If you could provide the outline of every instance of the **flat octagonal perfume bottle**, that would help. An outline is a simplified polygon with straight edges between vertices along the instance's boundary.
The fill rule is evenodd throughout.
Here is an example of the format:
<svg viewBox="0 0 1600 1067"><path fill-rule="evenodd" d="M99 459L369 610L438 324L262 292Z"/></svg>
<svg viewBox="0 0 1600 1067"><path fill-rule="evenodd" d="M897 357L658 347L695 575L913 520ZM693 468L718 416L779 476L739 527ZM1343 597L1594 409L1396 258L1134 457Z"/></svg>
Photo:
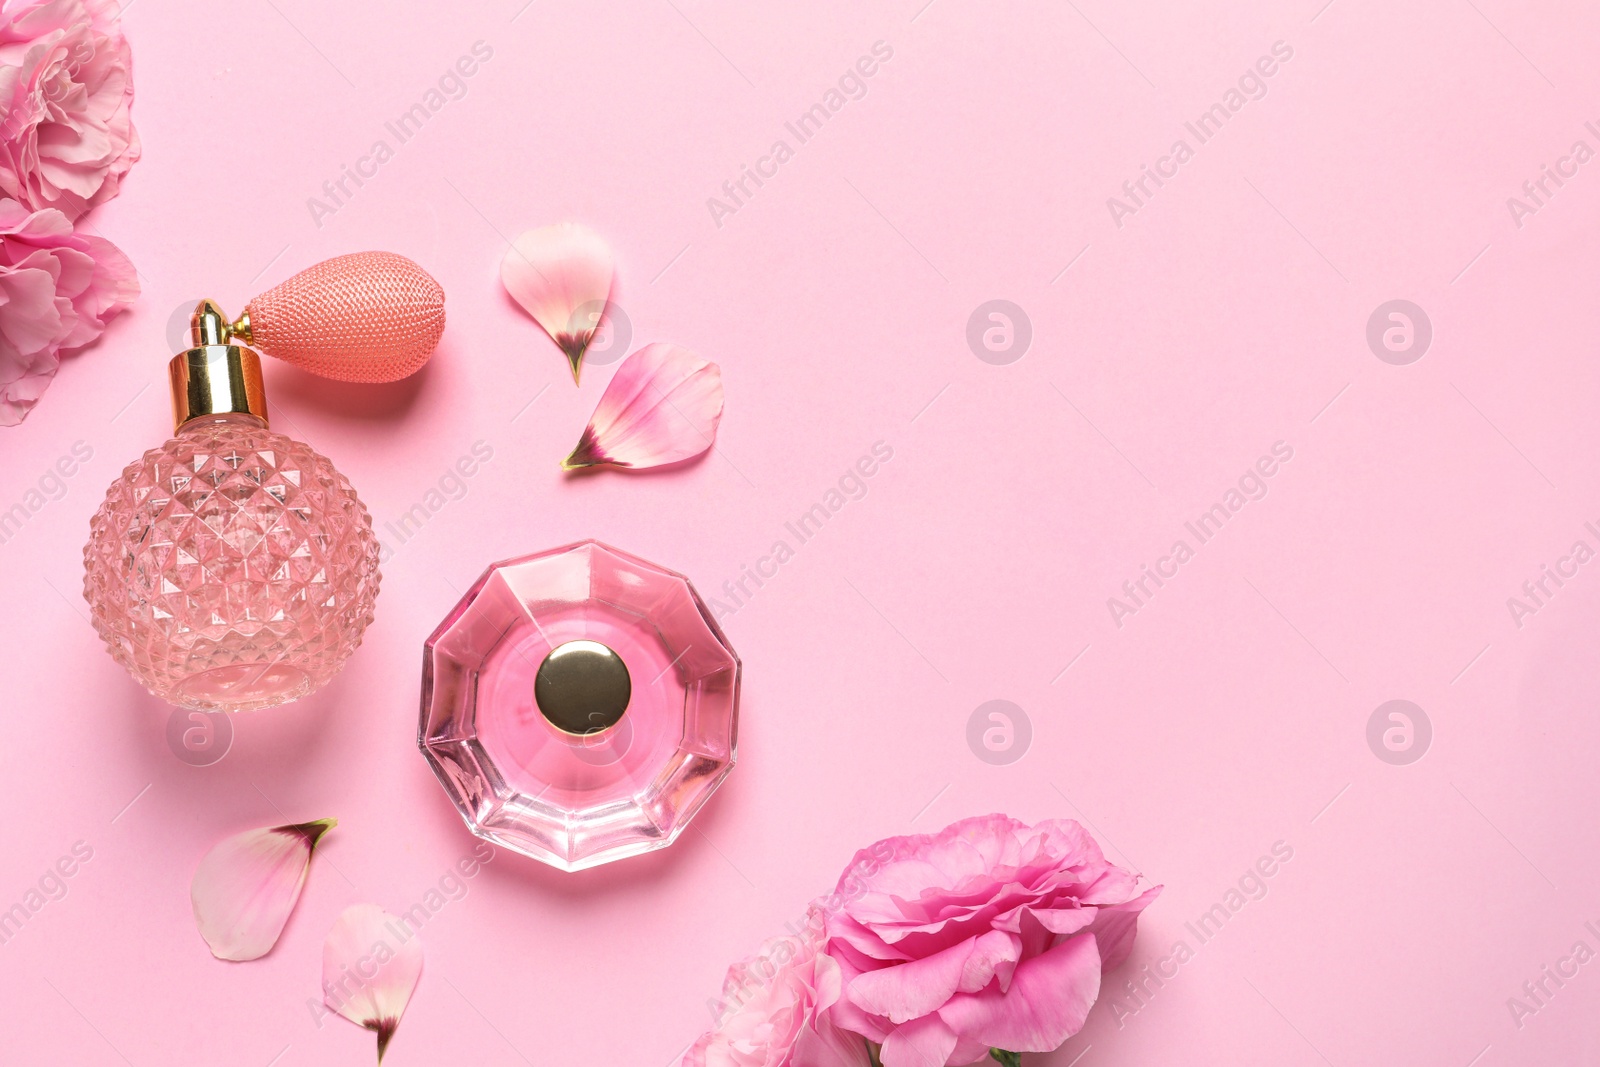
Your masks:
<svg viewBox="0 0 1600 1067"><path fill-rule="evenodd" d="M671 844L735 764L740 661L687 578L597 542L587 541L491 566L425 643L419 747L470 829L482 838L571 872Z"/></svg>
<svg viewBox="0 0 1600 1067"><path fill-rule="evenodd" d="M227 343L233 329L211 301L202 301L191 319L192 347L169 363L177 434L124 469L94 516L86 549L84 591L95 627L115 659L153 694L181 707L211 711L255 710L297 699L320 687L340 669L371 621L379 583L378 550L367 511L344 476L311 447L268 429L259 355L250 348Z"/></svg>

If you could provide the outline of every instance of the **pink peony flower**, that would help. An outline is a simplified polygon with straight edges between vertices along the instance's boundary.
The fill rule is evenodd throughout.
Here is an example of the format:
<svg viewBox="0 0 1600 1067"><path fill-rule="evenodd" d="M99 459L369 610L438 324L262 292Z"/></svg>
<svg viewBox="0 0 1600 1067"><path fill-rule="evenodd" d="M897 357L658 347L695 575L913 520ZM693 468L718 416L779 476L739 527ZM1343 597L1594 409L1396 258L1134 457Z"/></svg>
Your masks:
<svg viewBox="0 0 1600 1067"><path fill-rule="evenodd" d="M56 373L60 350L82 347L98 338L110 318L127 306L139 293L133 266L120 250L104 239L76 234L66 216L53 208L31 212L12 200L0 200L0 427L20 423Z"/></svg>
<svg viewBox="0 0 1600 1067"><path fill-rule="evenodd" d="M116 196L120 182L141 152L130 114L133 93L129 47L119 28L118 7L109 0L7 0L0 4L0 174L0 196L11 197L36 210L53 206L75 219L89 207Z"/></svg>
<svg viewBox="0 0 1600 1067"><path fill-rule="evenodd" d="M685 1055L681 1067L870 1067L865 1041L859 1036L836 1030L823 1013L839 997L840 975L836 962L816 952L822 926L821 912L813 906L805 928L796 935L770 939L755 956L729 967L717 1011L717 1027L701 1037Z"/></svg>
<svg viewBox="0 0 1600 1067"><path fill-rule="evenodd" d="M1120 963L1131 949L1138 914L1157 896L1160 886L1140 893L1138 876L1109 863L1084 828L1071 820L1051 820L1032 828L999 814L959 821L936 834L886 839L859 853L844 874L826 912L823 950L840 966L841 996L828 1010L832 1023L880 1043L883 1067L937 1067L975 1062L994 1048L1016 1052L1051 1052L1080 1029L1099 992L1102 971Z"/></svg>

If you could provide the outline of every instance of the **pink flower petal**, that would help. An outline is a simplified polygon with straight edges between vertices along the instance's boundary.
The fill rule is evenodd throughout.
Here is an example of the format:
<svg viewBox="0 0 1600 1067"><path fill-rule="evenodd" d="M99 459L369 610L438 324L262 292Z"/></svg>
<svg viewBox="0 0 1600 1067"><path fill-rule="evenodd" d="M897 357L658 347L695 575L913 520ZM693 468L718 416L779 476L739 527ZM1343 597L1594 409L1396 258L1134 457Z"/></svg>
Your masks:
<svg viewBox="0 0 1600 1067"><path fill-rule="evenodd" d="M887 1017L892 1023L900 1024L935 1011L958 992L975 992L982 989L1000 972L1008 982L1021 950L1015 938L1001 931L990 931L982 935L925 958L862 973L850 983L847 994L852 1003L870 1013Z"/></svg>
<svg viewBox="0 0 1600 1067"><path fill-rule="evenodd" d="M1085 934L1073 938L1036 957L1018 964L1009 990L1002 992L996 985L976 994L957 994L936 1013L954 1032L983 1045L1018 1052L1052 1052L1081 1028L1098 995L1101 978L1100 952L1093 935Z"/></svg>
<svg viewBox="0 0 1600 1067"><path fill-rule="evenodd" d="M1095 935L1102 957L1102 968L1107 971L1119 966L1131 952L1136 934L1137 920L1140 914L1159 894L1163 887L1157 885L1133 900L1099 908L1092 924L1087 929Z"/></svg>
<svg viewBox="0 0 1600 1067"><path fill-rule="evenodd" d="M957 1046L958 1036L938 1015L928 1015L897 1028L883 1041L880 1052L880 1059L884 1067L944 1067Z"/></svg>
<svg viewBox="0 0 1600 1067"><path fill-rule="evenodd" d="M1160 890L1140 891L1140 877L1109 862L1085 829L1070 820L1052 820L1031 827L1001 814L960 820L938 833L887 839L859 852L827 902L823 949L840 967L843 996L827 1011L831 1022L882 1043L882 1062L941 1067L980 1060L992 1048L1028 1053L1053 1050L1080 1028L1099 991L1102 971L1125 958L1134 940L1137 918Z"/></svg>
<svg viewBox="0 0 1600 1067"><path fill-rule="evenodd" d="M58 370L61 353L89 344L99 337L110 319L132 302L140 292L133 266L122 252L105 239L75 233L67 216L52 208L31 212L13 200L0 198L0 427L21 423ZM4 39L3 17L0 13L0 40Z"/></svg>
<svg viewBox="0 0 1600 1067"><path fill-rule="evenodd" d="M15 199L31 209L56 208L75 220L90 207L116 196L122 180L140 155L140 142L129 116L134 92L130 71L132 53L120 27L118 6L105 0L16 0L0 5L0 114L5 120L0 131L0 198Z"/></svg>
<svg viewBox="0 0 1600 1067"><path fill-rule="evenodd" d="M873 1067L865 1037L834 1025L826 1014L818 1016L813 1025L802 1033L794 1046L789 1067Z"/></svg>
<svg viewBox="0 0 1600 1067"><path fill-rule="evenodd" d="M421 976L422 948L418 935L404 921L373 904L357 904L345 909L329 933L323 951L323 985L325 1005L351 1021L376 1032L378 1059L380 1063Z"/></svg>
<svg viewBox="0 0 1600 1067"><path fill-rule="evenodd" d="M198 930L216 958L235 961L254 960L268 953L276 943L302 891L314 845L338 820L325 819L308 823L247 831L230 837L217 844L202 859L192 880L191 897Z"/></svg>
<svg viewBox="0 0 1600 1067"><path fill-rule="evenodd" d="M561 466L567 470L603 464L639 469L677 462L697 456L712 447L723 408L720 368L679 346L657 342L639 350L626 359L611 380L577 447Z"/></svg>
<svg viewBox="0 0 1600 1067"><path fill-rule="evenodd" d="M508 292L543 328L567 356L576 383L579 377L582 358L604 315L614 278L614 255L602 239L586 228L574 223L563 223L523 233L501 262L501 279Z"/></svg>
<svg viewBox="0 0 1600 1067"><path fill-rule="evenodd" d="M821 912L814 904L801 931L768 940L757 955L733 965L727 972L720 1000L715 1004L716 1026L689 1047L680 1067L871 1067L865 1038L839 1029L826 1013L840 995L840 969L834 960L815 951L822 928Z"/></svg>

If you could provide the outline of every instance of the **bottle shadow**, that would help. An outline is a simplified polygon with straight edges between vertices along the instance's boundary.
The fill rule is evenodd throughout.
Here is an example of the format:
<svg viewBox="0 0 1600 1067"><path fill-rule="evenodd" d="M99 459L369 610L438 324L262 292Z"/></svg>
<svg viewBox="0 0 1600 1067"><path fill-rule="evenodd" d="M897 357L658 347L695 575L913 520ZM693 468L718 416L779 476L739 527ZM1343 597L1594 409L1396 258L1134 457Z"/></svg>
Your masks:
<svg viewBox="0 0 1600 1067"><path fill-rule="evenodd" d="M432 357L416 372L398 381L383 383L344 382L321 377L299 368L283 364L275 364L269 385L270 399L286 402L290 407L315 411L330 416L355 422L403 421L420 400L438 359L449 358L450 339L447 334Z"/></svg>
<svg viewBox="0 0 1600 1067"><path fill-rule="evenodd" d="M128 714L122 715L123 748L135 754L150 779L175 785L183 795L178 801L215 799L219 790L236 792L240 783L280 779L285 768L303 767L306 751L328 751L321 738L333 724L342 698L342 673L313 695L295 701L254 711L208 713L178 707L151 695L128 679Z"/></svg>

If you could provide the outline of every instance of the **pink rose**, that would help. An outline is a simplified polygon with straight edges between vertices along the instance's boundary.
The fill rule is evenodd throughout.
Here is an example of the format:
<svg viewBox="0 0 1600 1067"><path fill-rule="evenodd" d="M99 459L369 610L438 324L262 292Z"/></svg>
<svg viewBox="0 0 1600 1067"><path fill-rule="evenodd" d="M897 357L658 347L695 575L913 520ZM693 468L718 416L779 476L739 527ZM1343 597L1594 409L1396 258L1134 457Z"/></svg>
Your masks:
<svg viewBox="0 0 1600 1067"><path fill-rule="evenodd" d="M1084 828L1071 820L1051 820L1032 828L1000 814L959 821L936 834L887 839L858 853L828 904L823 951L837 961L842 979L841 995L828 1011L833 1023L880 1043L883 1067L932 1067L970 1063L985 1057L991 1048L1020 1052L1051 1052L1080 1029L1099 992L1102 971L1121 963L1132 947L1137 917L1161 888L1139 892L1138 876L1109 863Z"/></svg>
<svg viewBox="0 0 1600 1067"><path fill-rule="evenodd" d="M20 423L56 373L59 351L81 347L97 339L111 317L127 306L139 293L134 268L121 251L105 239L75 234L66 216L52 208L31 213L13 200L0 200L0 427Z"/></svg>
<svg viewBox="0 0 1600 1067"><path fill-rule="evenodd" d="M0 196L13 198L34 209L55 207L75 219L89 207L116 196L120 182L140 154L140 145L129 114L133 95L128 45L120 30L116 5L107 0L3 0L0 4L0 182Z"/></svg>
<svg viewBox="0 0 1600 1067"><path fill-rule="evenodd" d="M834 961L816 952L822 926L821 912L813 906L805 928L796 935L770 939L756 956L729 967L717 1011L717 1027L701 1037L685 1055L681 1067L870 1067L866 1044L861 1037L836 1030L822 1013L839 997L840 971Z"/></svg>

